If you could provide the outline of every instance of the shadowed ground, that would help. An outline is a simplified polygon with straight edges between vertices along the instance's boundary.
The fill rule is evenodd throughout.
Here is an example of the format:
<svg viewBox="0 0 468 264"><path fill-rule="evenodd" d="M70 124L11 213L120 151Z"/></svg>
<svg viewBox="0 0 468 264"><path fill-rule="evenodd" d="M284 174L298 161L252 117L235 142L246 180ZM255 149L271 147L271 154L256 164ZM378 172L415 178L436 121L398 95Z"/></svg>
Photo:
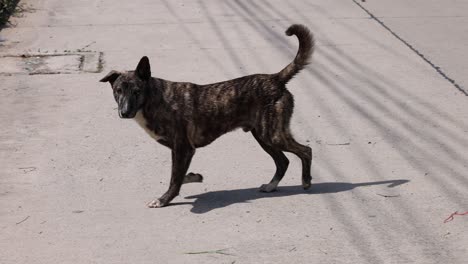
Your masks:
<svg viewBox="0 0 468 264"><path fill-rule="evenodd" d="M258 188L253 188L232 190L209 192L185 197L185 199L197 199L192 204L191 212L199 214L200 213L205 213L215 209L226 207L238 203L248 203L258 199L281 197L287 197L297 195L326 194L331 194L341 192L350 191L356 188L377 185L388 185L387 187L391 188L409 182L406 180L394 180L390 181L369 182L352 184L354 183L337 182L319 183L314 184L312 189L304 190L299 186L286 186L280 187L278 191L271 193L258 192Z"/></svg>

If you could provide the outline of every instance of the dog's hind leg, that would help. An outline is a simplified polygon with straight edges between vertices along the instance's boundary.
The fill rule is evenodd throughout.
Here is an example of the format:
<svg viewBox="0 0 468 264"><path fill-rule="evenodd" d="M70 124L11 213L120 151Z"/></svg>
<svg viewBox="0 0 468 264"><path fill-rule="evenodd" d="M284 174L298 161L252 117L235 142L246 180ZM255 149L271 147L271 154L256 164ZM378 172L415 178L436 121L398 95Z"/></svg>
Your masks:
<svg viewBox="0 0 468 264"><path fill-rule="evenodd" d="M253 130L252 133L254 137L263 149L265 151L272 157L276 165L276 171L271 181L267 184L262 185L259 190L263 192L270 192L275 191L279 183L282 179L287 169L289 164L289 160L287 158L281 150L267 143L261 139L255 130Z"/></svg>
<svg viewBox="0 0 468 264"><path fill-rule="evenodd" d="M283 151L294 153L296 155L301 159L302 165L302 185L304 189L309 189L311 185L311 179L312 181L311 173L312 153L312 149L308 146L303 145L298 143L289 132L285 132L281 138L281 142L279 145Z"/></svg>

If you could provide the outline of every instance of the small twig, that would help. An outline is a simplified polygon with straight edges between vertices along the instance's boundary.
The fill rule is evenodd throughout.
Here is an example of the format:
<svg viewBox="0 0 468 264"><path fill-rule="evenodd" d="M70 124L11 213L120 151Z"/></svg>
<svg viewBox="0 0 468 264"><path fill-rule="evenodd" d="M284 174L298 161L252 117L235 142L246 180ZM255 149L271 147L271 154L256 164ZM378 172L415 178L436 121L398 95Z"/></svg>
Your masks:
<svg viewBox="0 0 468 264"><path fill-rule="evenodd" d="M31 167L21 167L17 169L23 170L24 174L25 173L31 172L36 170L37 168L33 166L29 166Z"/></svg>
<svg viewBox="0 0 468 264"><path fill-rule="evenodd" d="M401 195L388 195L378 194L377 192L377 195L387 198L398 197Z"/></svg>
<svg viewBox="0 0 468 264"><path fill-rule="evenodd" d="M231 256L233 255L228 253L222 252L228 249L226 248L227 249L223 249L208 251L192 252L187 252L183 254L187 254L214 254L231 255Z"/></svg>
<svg viewBox="0 0 468 264"><path fill-rule="evenodd" d="M296 249L296 247L293 247L293 248L288 251L290 252L297 250Z"/></svg>
<svg viewBox="0 0 468 264"><path fill-rule="evenodd" d="M16 223L16 225L18 225L24 222L28 219L29 219L30 216L27 216L26 218L21 221Z"/></svg>
<svg viewBox="0 0 468 264"><path fill-rule="evenodd" d="M327 143L327 145L335 146L339 146L350 145L350 142L346 142L348 143Z"/></svg>
<svg viewBox="0 0 468 264"><path fill-rule="evenodd" d="M329 254L325 251L323 250L322 250L319 248L318 247L319 251L320 251L327 255Z"/></svg>
<svg viewBox="0 0 468 264"><path fill-rule="evenodd" d="M452 221L456 215L461 216L468 215L468 211L467 211L463 213L458 213L458 211L456 211L449 216L449 217L444 220L444 224L445 223Z"/></svg>
<svg viewBox="0 0 468 264"><path fill-rule="evenodd" d="M87 48L93 44L97 43L95 42L97 41L92 41L92 42L79 49L76 50L79 52L85 51L86 47Z"/></svg>

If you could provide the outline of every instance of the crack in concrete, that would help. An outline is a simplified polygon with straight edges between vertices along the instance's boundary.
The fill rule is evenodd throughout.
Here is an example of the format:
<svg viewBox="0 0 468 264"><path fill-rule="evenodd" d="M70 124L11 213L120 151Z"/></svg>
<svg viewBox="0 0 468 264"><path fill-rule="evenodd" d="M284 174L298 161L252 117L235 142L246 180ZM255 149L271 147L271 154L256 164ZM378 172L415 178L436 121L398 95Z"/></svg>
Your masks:
<svg viewBox="0 0 468 264"><path fill-rule="evenodd" d="M374 20L390 33L404 44L409 48L427 63L440 75L445 79L451 83L454 87L466 96L468 96L468 92L464 89L453 79L449 77L446 73L442 71L440 67L436 65L414 47L406 41L395 32L391 29L382 21L374 15L367 9L355 0L351 0L371 17L370 18Z"/></svg>

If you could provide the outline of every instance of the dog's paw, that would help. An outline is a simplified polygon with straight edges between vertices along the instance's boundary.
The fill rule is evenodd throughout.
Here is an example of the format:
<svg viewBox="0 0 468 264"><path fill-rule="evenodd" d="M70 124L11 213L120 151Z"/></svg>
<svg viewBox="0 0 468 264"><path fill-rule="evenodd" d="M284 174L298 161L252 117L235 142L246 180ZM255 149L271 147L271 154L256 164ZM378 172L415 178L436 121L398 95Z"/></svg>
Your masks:
<svg viewBox="0 0 468 264"><path fill-rule="evenodd" d="M265 184L261 185L261 187L259 189L260 192L265 192L267 193L276 191L277 184L276 186L276 184L268 183L270 184Z"/></svg>
<svg viewBox="0 0 468 264"><path fill-rule="evenodd" d="M302 181L302 185L304 190L308 190L311 186L311 178L307 179Z"/></svg>
<svg viewBox="0 0 468 264"><path fill-rule="evenodd" d="M183 184L195 182L203 182L203 176L201 174L195 173L188 173L184 178Z"/></svg>
<svg viewBox="0 0 468 264"><path fill-rule="evenodd" d="M152 201L147 204L148 207L151 208L159 208L163 207L167 205L168 204L163 202L159 199L156 199Z"/></svg>

